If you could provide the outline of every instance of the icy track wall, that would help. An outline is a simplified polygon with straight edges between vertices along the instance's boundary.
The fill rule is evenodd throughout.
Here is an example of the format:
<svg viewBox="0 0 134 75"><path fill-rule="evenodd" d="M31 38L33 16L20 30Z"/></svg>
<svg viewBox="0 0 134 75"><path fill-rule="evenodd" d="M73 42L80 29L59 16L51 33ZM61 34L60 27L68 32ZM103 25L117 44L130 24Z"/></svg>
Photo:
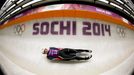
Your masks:
<svg viewBox="0 0 134 75"><path fill-rule="evenodd" d="M7 75L90 75L88 74L95 75L130 75L134 67L134 58L134 33L133 29L134 29L131 25L131 23L122 17L112 12L99 8L91 6L84 5L70 4L61 4L59 5L54 5L43 7L37 8L21 14L12 19L8 21L2 26L0 28L0 63L2 67ZM52 62L47 59L42 53L42 48L48 48L50 47L69 48L73 48L88 49L93 51L92 55L94 56L88 61L84 62Z"/></svg>

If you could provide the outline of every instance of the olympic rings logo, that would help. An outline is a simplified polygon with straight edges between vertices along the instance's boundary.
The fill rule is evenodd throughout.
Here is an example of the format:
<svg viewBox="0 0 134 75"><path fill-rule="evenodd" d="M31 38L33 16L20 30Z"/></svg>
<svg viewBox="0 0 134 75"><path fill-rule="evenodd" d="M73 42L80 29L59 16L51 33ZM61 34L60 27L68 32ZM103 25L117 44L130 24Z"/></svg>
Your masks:
<svg viewBox="0 0 134 75"><path fill-rule="evenodd" d="M14 28L15 34L19 35L23 35L22 34L25 30L25 24L20 24L22 25L16 25Z"/></svg>
<svg viewBox="0 0 134 75"><path fill-rule="evenodd" d="M125 32L125 28L123 27L117 26L117 33L118 33L120 37L125 38L126 34Z"/></svg>

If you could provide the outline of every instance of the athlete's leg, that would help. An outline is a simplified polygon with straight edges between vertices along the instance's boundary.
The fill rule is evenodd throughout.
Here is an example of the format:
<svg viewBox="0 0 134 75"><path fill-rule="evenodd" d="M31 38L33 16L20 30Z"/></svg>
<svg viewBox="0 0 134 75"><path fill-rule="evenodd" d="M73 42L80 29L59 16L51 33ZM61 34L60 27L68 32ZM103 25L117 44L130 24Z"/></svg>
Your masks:
<svg viewBox="0 0 134 75"><path fill-rule="evenodd" d="M62 49L66 51L65 52L66 54L76 56L77 51L73 49L67 48Z"/></svg>
<svg viewBox="0 0 134 75"><path fill-rule="evenodd" d="M70 60L74 58L75 56L76 58L76 51L71 50L67 48L64 49L59 51L59 56L60 56L64 59Z"/></svg>
<svg viewBox="0 0 134 75"><path fill-rule="evenodd" d="M92 53L92 50L88 50L80 49L74 49L78 52L87 52Z"/></svg>
<svg viewBox="0 0 134 75"><path fill-rule="evenodd" d="M92 56L91 54L90 56L80 57L81 56L76 56L75 59L78 60L87 60L91 58Z"/></svg>
<svg viewBox="0 0 134 75"><path fill-rule="evenodd" d="M77 57L77 53L86 52L91 52L88 50L74 49L64 48L64 49L59 51L59 57L60 55L63 59L64 60L75 60L73 59L80 60L87 60L91 58L92 56L93 55L88 56L88 55L83 56L79 55L81 56L78 55Z"/></svg>

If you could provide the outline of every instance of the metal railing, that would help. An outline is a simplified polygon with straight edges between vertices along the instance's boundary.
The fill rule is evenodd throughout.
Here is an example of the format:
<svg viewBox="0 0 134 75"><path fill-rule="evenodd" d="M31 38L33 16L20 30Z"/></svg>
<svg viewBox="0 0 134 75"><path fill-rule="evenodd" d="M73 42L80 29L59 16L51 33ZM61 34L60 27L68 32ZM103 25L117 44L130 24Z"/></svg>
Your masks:
<svg viewBox="0 0 134 75"><path fill-rule="evenodd" d="M33 8L45 5L56 4L68 3L72 3L87 4L96 6L112 11L127 19L129 21L134 24L134 10L132 4L130 5L129 1L127 0L8 0L1 9L0 12L0 23L1 25L6 21L23 12Z"/></svg>

